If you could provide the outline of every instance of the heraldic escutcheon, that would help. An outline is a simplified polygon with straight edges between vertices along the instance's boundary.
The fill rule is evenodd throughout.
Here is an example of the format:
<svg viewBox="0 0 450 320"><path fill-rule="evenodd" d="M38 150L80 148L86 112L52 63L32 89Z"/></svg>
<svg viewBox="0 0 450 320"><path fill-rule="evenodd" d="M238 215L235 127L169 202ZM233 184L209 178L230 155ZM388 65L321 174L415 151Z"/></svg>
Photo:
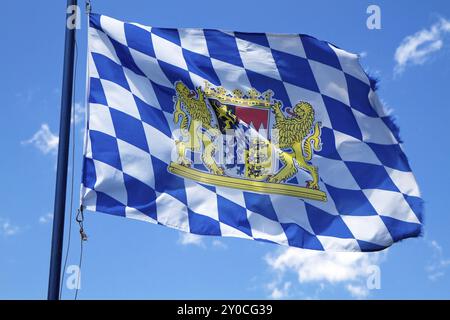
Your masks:
<svg viewBox="0 0 450 320"><path fill-rule="evenodd" d="M327 201L326 193L319 189L319 169L311 163L315 151L321 151L321 123L315 120L314 107L309 102L299 101L293 108L284 108L281 101L273 99L273 91L268 90L262 94L253 88L244 94L241 90L236 89L230 92L221 87L214 87L206 81L204 87L197 87L193 91L181 81L176 81L175 88L173 121L179 128L180 133L175 141L177 158L168 167L169 173L210 185L234 188L252 192L275 194L322 201ZM304 185L300 185L295 177L300 170L310 176L310 180L306 181ZM199 161L192 160L194 153L200 154ZM271 124L271 111L273 115Z"/></svg>

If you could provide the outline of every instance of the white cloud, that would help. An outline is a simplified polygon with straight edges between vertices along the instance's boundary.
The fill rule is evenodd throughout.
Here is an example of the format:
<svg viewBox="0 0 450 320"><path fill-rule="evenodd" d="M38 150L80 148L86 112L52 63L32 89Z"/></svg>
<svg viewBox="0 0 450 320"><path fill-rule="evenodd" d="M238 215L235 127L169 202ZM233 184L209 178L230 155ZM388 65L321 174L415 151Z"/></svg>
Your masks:
<svg viewBox="0 0 450 320"><path fill-rule="evenodd" d="M366 297L369 293L366 284L367 279L373 270L371 267L379 264L385 254L381 253L339 252L325 252L299 249L295 248L287 248L267 256L266 261L272 270L278 273L277 278L278 283L281 283L281 288L284 288L283 277L289 272L293 272L297 275L298 283L303 284L309 283L319 285L323 289L323 285L335 285L340 284L345 285L345 288L353 297L360 298ZM276 295L284 291L278 286L271 290L271 296Z"/></svg>
<svg viewBox="0 0 450 320"><path fill-rule="evenodd" d="M215 239L212 241L212 245L217 248L223 249L227 249L228 248L226 244L223 242L217 239Z"/></svg>
<svg viewBox="0 0 450 320"><path fill-rule="evenodd" d="M273 299L285 299L289 297L290 295L290 291L289 293L292 283L288 281L283 283L279 287L277 282L273 282L269 284L268 289L271 290L270 297Z"/></svg>
<svg viewBox="0 0 450 320"><path fill-rule="evenodd" d="M433 251L432 258L431 262L426 266L426 270L428 274L428 278L432 281L435 281L441 277L445 275L445 271L450 265L450 258L445 258L442 248L437 241L433 240L429 242L429 244Z"/></svg>
<svg viewBox="0 0 450 320"><path fill-rule="evenodd" d="M429 58L431 54L441 49L443 45L443 39L446 34L450 32L450 21L445 19L440 19L437 23L433 24L430 28L421 30L412 35L406 37L402 41L398 48L396 49L395 56L396 65L394 70L395 74L399 74L403 72L408 65L419 65L424 63Z"/></svg>
<svg viewBox="0 0 450 320"><path fill-rule="evenodd" d="M227 244L225 243L221 240L190 233L182 232L180 232L179 235L178 243L182 245L189 246L187 245L199 246L197 247L208 248L206 247L224 250L228 248Z"/></svg>
<svg viewBox="0 0 450 320"><path fill-rule="evenodd" d="M53 215L52 213L48 213L39 217L39 223L44 224L46 224L52 221L53 219Z"/></svg>
<svg viewBox="0 0 450 320"><path fill-rule="evenodd" d="M30 144L34 146L38 149L45 154L52 153L56 153L58 147L58 143L59 139L57 135L53 134L49 128L48 124L44 123L36 133L28 140L22 142L22 144Z"/></svg>
<svg viewBox="0 0 450 320"><path fill-rule="evenodd" d="M203 247L205 247L204 240L203 242L203 237L195 234L183 232L180 232L179 243L182 245L193 245Z"/></svg>
<svg viewBox="0 0 450 320"><path fill-rule="evenodd" d="M20 231L20 228L18 226L11 224L9 220L7 219L0 218L0 235L6 236L7 237L15 235Z"/></svg>
<svg viewBox="0 0 450 320"><path fill-rule="evenodd" d="M363 299L361 298L366 298L369 294L369 289L366 287L368 286L360 285L349 284L345 286L347 290L353 297Z"/></svg>

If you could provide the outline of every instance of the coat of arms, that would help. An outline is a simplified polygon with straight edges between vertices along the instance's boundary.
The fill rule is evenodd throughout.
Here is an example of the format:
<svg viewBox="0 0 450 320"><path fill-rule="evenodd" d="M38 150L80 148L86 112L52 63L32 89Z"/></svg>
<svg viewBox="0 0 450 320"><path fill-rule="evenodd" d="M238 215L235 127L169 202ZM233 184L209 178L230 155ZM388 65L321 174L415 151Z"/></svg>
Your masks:
<svg viewBox="0 0 450 320"><path fill-rule="evenodd" d="M176 95L174 99L174 122L180 129L176 141L176 155L168 169L171 173L206 184L240 189L255 192L285 195L322 201L326 201L326 194L319 189L319 179L318 168L311 163L314 151L321 151L321 123L315 121L314 107L308 102L300 101L292 108L283 108L282 103L274 99L272 90L261 93L254 88L245 93L237 89L230 93L222 87L213 87L206 82L204 88L198 87L192 90L179 80L175 85ZM296 178L300 170L310 177L302 186Z"/></svg>

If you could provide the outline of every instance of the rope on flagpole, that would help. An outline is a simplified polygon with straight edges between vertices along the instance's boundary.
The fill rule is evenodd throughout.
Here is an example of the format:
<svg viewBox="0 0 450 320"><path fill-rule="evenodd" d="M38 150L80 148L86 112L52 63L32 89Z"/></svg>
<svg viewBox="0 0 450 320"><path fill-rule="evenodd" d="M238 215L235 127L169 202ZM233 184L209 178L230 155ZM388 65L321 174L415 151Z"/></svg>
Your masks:
<svg viewBox="0 0 450 320"><path fill-rule="evenodd" d="M76 221L77 221L79 225L80 241L80 253L78 267L78 274L77 283L74 300L77 300L80 286L80 277L82 268L83 254L83 247L84 241L88 241L88 237L84 231L84 215L83 208L81 205L77 212Z"/></svg>
<svg viewBox="0 0 450 320"><path fill-rule="evenodd" d="M75 137L75 128L76 120L75 105L76 83L77 77L78 55L78 48L77 41L75 35L74 44L75 42L74 73L73 90L71 114L71 145L71 168L70 166L71 174L71 181L70 185L69 198L70 203L69 206L69 214L68 237L67 244L62 272L62 280L60 286L59 299L61 300L62 297L63 285L65 277L65 272L68 260L70 250L71 242L72 225L73 213L73 201L74 189L75 155L75 146L76 142Z"/></svg>
<svg viewBox="0 0 450 320"><path fill-rule="evenodd" d="M71 237L73 224L72 223L74 208L73 210L74 183L75 161L75 153L76 147L75 130L76 122L75 101L76 87L78 58L78 44L75 34L74 43L75 48L74 57L75 64L74 71L74 75L73 90L74 94L72 97L71 132L72 130L71 149L71 173L70 196L70 205L68 233L68 240L65 255L62 279L60 286L59 300L62 299L63 285L65 278L65 271L66 269L71 246ZM87 236L84 231L82 222L84 219L81 206L77 213L76 219L80 226L81 246L78 270L81 270L81 266L83 251L83 241L87 241ZM91 11L91 0L86 0L86 14L89 15ZM75 294L75 300L77 299L79 286L77 285L76 293ZM79 271L78 276L77 284L80 282L79 276L80 272ZM82 219L79 222L80 210Z"/></svg>
<svg viewBox="0 0 450 320"><path fill-rule="evenodd" d="M84 214L83 207L81 204L76 214L76 220L79 225L80 243L80 252L78 265L78 269L77 284L75 293L74 300L77 300L80 287L80 281L83 258L84 242L88 240L87 235L84 230ZM92 8L90 0L85 0L85 9L87 17L87 28L89 28L89 16ZM86 63L89 64L88 60ZM87 109L87 104L86 106ZM86 102L87 103L87 99Z"/></svg>

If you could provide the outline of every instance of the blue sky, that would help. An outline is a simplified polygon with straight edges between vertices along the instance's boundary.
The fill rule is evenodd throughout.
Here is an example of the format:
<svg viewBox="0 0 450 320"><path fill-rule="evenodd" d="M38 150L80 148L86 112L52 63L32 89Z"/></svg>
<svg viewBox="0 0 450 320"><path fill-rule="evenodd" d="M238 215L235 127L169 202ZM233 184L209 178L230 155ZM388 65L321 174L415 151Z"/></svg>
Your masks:
<svg viewBox="0 0 450 320"><path fill-rule="evenodd" d="M190 237L168 228L101 214L87 214L85 225L90 240L86 243L79 299L98 298L293 298L297 299L320 298L450 298L450 238L448 234L450 216L446 183L449 179L450 147L446 122L450 115L448 96L450 73L450 3L443 1L375 1L345 1L338 4L331 1L231 1L216 3L209 1L156 1L132 0L127 2L94 0L93 10L120 19L155 26L216 28L229 30L296 33L305 33L333 43L349 51L361 54L363 67L380 80L379 96L397 119L406 151L425 200L425 232L423 237L404 241L379 254L327 254L283 248L275 245L238 239ZM2 102L2 124L0 128L1 164L3 181L0 185L2 205L0 211L0 298L42 299L46 298L56 162L56 153L63 54L65 1L40 2L10 1L3 4L4 15L0 22L2 73L0 91ZM82 28L78 33L78 57L76 91L75 201L77 202L81 169L86 28L84 14ZM377 4L381 9L381 30L369 30L366 26L368 4ZM379 266L381 273L381 289L369 290L366 285L367 274L373 265ZM77 264L79 250L78 229L73 227L69 264ZM75 291L64 288L63 298L71 299Z"/></svg>

